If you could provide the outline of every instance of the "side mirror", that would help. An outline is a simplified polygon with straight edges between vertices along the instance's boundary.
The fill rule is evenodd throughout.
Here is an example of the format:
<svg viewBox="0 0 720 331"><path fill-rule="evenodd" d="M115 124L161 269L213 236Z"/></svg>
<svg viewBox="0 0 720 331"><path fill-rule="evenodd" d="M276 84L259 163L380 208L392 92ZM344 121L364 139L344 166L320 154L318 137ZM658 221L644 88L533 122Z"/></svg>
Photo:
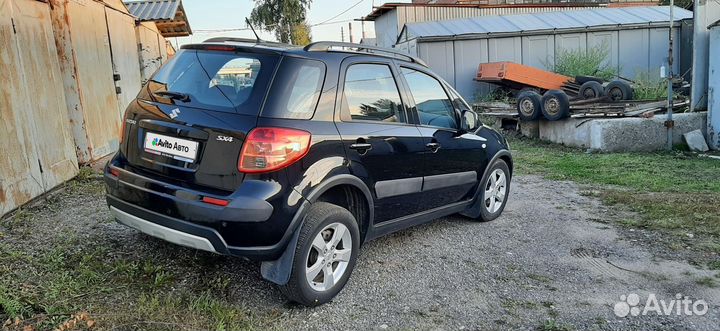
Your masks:
<svg viewBox="0 0 720 331"><path fill-rule="evenodd" d="M469 132L475 131L479 126L479 119L477 113L471 110L466 110L462 112L461 121L462 130Z"/></svg>

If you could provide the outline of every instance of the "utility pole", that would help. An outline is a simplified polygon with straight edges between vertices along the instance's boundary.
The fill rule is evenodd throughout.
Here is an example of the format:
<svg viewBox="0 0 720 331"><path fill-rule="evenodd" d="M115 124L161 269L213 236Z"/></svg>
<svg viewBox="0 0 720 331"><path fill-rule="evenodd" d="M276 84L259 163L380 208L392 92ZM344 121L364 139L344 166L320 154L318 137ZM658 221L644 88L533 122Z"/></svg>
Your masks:
<svg viewBox="0 0 720 331"><path fill-rule="evenodd" d="M352 22L348 22L348 32L350 44L354 42L352 31Z"/></svg>
<svg viewBox="0 0 720 331"><path fill-rule="evenodd" d="M674 28L673 30L674 22L674 0L670 0L670 13L669 42L668 65L668 87L667 120L664 122L667 129L667 149L672 151L673 145L673 129L674 125L673 116L673 38Z"/></svg>

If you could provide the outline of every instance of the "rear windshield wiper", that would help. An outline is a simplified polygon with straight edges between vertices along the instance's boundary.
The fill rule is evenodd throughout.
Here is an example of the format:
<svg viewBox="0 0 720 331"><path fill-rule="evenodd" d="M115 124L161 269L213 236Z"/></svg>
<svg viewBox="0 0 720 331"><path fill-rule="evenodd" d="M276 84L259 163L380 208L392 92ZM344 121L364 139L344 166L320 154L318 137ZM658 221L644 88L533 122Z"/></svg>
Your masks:
<svg viewBox="0 0 720 331"><path fill-rule="evenodd" d="M177 100L184 102L189 102L191 97L187 94L179 92L167 91L158 91L152 93L158 96L167 98Z"/></svg>

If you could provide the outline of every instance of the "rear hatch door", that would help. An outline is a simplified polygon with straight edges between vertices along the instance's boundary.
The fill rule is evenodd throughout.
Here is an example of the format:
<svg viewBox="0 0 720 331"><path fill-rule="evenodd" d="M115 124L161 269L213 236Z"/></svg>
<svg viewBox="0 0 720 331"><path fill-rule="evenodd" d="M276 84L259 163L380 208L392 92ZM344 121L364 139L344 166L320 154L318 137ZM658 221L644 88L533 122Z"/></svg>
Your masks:
<svg viewBox="0 0 720 331"><path fill-rule="evenodd" d="M143 88L137 98L129 107L125 115L124 140L120 150L127 160L128 165L144 175L183 187L205 190L216 190L220 193L228 193L236 189L243 179L243 174L238 171L237 162L246 135L255 125L272 76L279 58L277 54L244 52L235 48L209 45L206 49L184 49L177 53L174 58L163 66Z"/></svg>

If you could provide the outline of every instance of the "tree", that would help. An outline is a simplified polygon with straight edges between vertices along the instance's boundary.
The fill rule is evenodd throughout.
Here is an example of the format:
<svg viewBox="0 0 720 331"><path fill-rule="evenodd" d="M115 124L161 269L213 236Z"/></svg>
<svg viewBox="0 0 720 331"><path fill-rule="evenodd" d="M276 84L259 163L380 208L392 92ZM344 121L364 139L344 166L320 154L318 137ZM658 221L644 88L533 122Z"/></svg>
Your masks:
<svg viewBox="0 0 720 331"><path fill-rule="evenodd" d="M294 31L298 25L303 25L308 26L305 22L306 16L306 11L309 7L312 0L255 0L255 6L250 15L250 21L259 28L270 31L274 31L276 37L280 42L287 43L296 43L296 39ZM298 34L298 40L303 38ZM306 37L309 39L309 32Z"/></svg>
<svg viewBox="0 0 720 331"><path fill-rule="evenodd" d="M292 30L291 37L292 44L297 45L304 46L312 42L312 39L310 33L310 26L305 22L303 22L294 26Z"/></svg>
<svg viewBox="0 0 720 331"><path fill-rule="evenodd" d="M675 0L674 3L675 6L687 9L688 10L693 11L694 9L694 1L692 0ZM671 2L668 0L660 0L660 5L664 6L668 6Z"/></svg>

